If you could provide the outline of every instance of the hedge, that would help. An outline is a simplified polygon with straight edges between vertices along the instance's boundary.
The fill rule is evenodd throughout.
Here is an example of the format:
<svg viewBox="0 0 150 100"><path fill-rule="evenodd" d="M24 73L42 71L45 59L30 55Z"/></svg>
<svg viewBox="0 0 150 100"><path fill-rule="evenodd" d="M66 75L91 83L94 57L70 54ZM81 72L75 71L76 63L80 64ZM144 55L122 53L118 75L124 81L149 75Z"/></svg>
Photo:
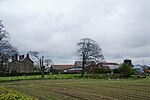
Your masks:
<svg viewBox="0 0 150 100"><path fill-rule="evenodd" d="M24 76L35 75L41 75L41 72L33 72L31 73L0 73L0 77L4 77L15 76L23 76L26 75ZM45 74L49 74L49 72L45 72Z"/></svg>

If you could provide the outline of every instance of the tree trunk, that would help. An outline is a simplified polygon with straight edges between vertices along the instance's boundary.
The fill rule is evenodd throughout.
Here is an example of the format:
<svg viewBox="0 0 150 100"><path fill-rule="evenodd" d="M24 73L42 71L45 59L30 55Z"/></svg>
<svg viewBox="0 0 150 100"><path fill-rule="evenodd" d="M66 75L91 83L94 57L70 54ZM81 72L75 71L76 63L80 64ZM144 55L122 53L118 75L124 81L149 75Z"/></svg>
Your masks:
<svg viewBox="0 0 150 100"><path fill-rule="evenodd" d="M44 69L45 69L43 65L43 61L44 57L43 55L42 58L39 59L40 61L41 75L41 79L44 79Z"/></svg>
<svg viewBox="0 0 150 100"><path fill-rule="evenodd" d="M44 72L45 66L44 68L43 62L44 56L42 56L41 63L41 78L44 79L45 78L44 76Z"/></svg>
<svg viewBox="0 0 150 100"><path fill-rule="evenodd" d="M44 79L45 78L44 75L44 68L45 70L44 66L41 66L41 78Z"/></svg>
<svg viewBox="0 0 150 100"><path fill-rule="evenodd" d="M85 54L83 54L82 65L82 70L81 77L84 77L85 69Z"/></svg>

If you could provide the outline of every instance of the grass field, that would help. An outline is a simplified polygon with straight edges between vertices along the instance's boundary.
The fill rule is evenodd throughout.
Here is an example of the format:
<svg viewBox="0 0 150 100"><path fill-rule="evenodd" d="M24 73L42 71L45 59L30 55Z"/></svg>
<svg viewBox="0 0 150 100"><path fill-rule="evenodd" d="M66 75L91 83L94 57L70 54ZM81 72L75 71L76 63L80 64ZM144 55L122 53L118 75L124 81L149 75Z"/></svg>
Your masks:
<svg viewBox="0 0 150 100"><path fill-rule="evenodd" d="M5 77L0 77L0 82L16 81L23 80L37 80L41 79L41 75L32 75L28 76L19 76ZM81 78L81 74L46 74L45 77L45 79L49 79L53 80L60 79L80 79ZM94 79L92 78L97 79L109 79L109 76L106 74L86 74L85 73L84 78L90 79L88 78ZM130 78L126 78L129 79L138 79L137 76L134 76ZM150 75L148 75L147 74L146 79L150 79Z"/></svg>
<svg viewBox="0 0 150 100"><path fill-rule="evenodd" d="M150 98L150 81L149 79L133 80L112 80L92 79L67 79L69 80L62 79L64 80L32 80L14 81L10 82L0 83L0 85L6 88L9 88L25 94L39 99L40 100L118 100L149 100Z"/></svg>
<svg viewBox="0 0 150 100"><path fill-rule="evenodd" d="M23 80L36 80L41 79L41 75L32 75L28 76L19 76L5 77L0 77L0 82L14 81ZM73 79L78 78L82 75L78 74L47 74L46 76L45 74L45 79L55 79L53 80L58 79Z"/></svg>

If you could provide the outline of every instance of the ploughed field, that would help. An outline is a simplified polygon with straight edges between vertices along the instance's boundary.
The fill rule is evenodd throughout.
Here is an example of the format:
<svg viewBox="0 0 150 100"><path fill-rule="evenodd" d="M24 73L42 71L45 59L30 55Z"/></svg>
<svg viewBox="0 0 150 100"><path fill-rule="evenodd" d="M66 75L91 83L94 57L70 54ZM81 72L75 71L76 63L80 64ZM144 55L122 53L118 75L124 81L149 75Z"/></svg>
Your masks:
<svg viewBox="0 0 150 100"><path fill-rule="evenodd" d="M139 80L112 80L92 79L70 79L66 80L65 79L61 80L29 80L15 81L3 83L0 83L1 86L7 88L11 89L29 96L37 98L40 100L117 100L115 99L122 100L150 100L150 81L149 79Z"/></svg>

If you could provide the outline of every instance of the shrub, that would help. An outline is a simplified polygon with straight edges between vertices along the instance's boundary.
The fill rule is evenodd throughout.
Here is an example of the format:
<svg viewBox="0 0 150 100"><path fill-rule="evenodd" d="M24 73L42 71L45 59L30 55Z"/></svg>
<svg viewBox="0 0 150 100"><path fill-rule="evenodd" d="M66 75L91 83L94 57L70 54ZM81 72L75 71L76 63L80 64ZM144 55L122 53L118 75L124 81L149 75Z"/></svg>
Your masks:
<svg viewBox="0 0 150 100"><path fill-rule="evenodd" d="M118 74L120 73L120 69L119 68L115 68L113 71L113 73Z"/></svg>
<svg viewBox="0 0 150 100"><path fill-rule="evenodd" d="M32 98L30 97L20 93L16 92L12 90L1 87L0 88L0 100L36 100L38 99Z"/></svg>
<svg viewBox="0 0 150 100"><path fill-rule="evenodd" d="M107 74L85 74L84 78L88 78L99 79L108 79L109 75Z"/></svg>
<svg viewBox="0 0 150 100"><path fill-rule="evenodd" d="M0 74L0 77L4 77L13 76L18 76L31 75L41 75L41 72L32 72L28 73L6 73ZM47 72L43 73L46 74L50 74Z"/></svg>
<svg viewBox="0 0 150 100"><path fill-rule="evenodd" d="M124 77L130 77L134 72L133 73L132 67L127 64L124 63L120 66L122 67L119 67L120 74Z"/></svg>
<svg viewBox="0 0 150 100"><path fill-rule="evenodd" d="M111 70L108 68L96 68L95 73L103 74L110 73L111 73Z"/></svg>

